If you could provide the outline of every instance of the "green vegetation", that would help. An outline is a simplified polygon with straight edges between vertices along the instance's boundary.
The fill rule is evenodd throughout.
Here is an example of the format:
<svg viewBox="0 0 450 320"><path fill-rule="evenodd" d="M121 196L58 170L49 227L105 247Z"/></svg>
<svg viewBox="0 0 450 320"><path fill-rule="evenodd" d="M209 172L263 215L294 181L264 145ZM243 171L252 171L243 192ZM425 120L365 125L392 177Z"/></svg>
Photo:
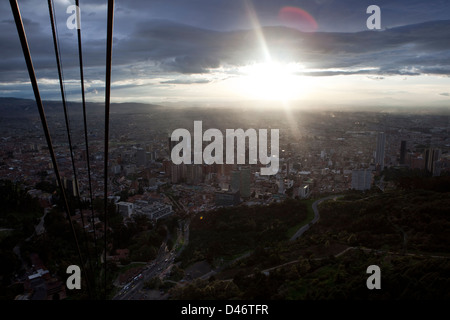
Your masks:
<svg viewBox="0 0 450 320"><path fill-rule="evenodd" d="M123 266L119 268L119 273L124 273L131 269L136 268L142 267L146 265L146 263L130 263L129 265Z"/></svg>
<svg viewBox="0 0 450 320"><path fill-rule="evenodd" d="M38 237L34 237L29 241L25 241L26 235L20 231L13 231L11 235L2 239L1 243L0 262L2 279L2 283L0 296L6 299L15 299L11 294L17 295L18 291L16 286L10 287L13 274L24 274L25 270L22 268L22 264L18 257L13 253L13 247L19 244L22 258L26 264L30 265L30 253L37 253L51 274L55 274L65 281L67 277L66 270L69 265L80 264L78 253L74 243L72 231L65 214L55 208L48 212L45 218L44 223L46 230L44 234ZM86 243L85 237L77 223L73 225L79 242L80 247L84 253L85 245L87 245L91 257L94 257L94 249L90 240ZM88 279L85 275L82 279L82 290L73 290L67 292L69 299L84 299L88 298L87 285L86 280ZM89 274L91 278L101 279L100 276ZM100 293L104 287L97 283ZM23 284L21 284L21 290L19 293L23 293ZM21 199L17 205L21 205ZM26 197L23 201L28 201ZM115 266L109 266L110 269Z"/></svg>
<svg viewBox="0 0 450 320"><path fill-rule="evenodd" d="M190 283L184 287L177 287L171 290L170 289L171 298L175 300L227 300L231 299L238 298L241 294L236 284L230 281L217 281L197 280L191 283Z"/></svg>
<svg viewBox="0 0 450 320"><path fill-rule="evenodd" d="M0 299L14 299L15 296L23 292L23 286L11 285L11 281L16 273L23 274L22 265L19 259L13 251L14 247L33 234L35 225L43 214L43 211L39 204L38 200L31 197L21 185L7 180L0 180L0 201L1 205L0 216L0 228L8 230L0 231Z"/></svg>
<svg viewBox="0 0 450 320"><path fill-rule="evenodd" d="M158 277L153 277L153 278L149 280L144 283L144 289L151 290L167 290L175 286L175 283L171 281L166 281L162 280Z"/></svg>
<svg viewBox="0 0 450 320"><path fill-rule="evenodd" d="M46 231L42 236L34 238L32 241L24 242L21 246L21 254L24 259L28 260L31 253L37 253L50 272L57 275L62 279L67 279L66 271L68 266L75 264L79 265L80 261L77 249L73 239L72 231L65 214L55 208L48 212L44 220ZM74 222L74 228L81 249L84 253L85 245L89 245L87 246L92 259L94 256L94 248L90 241L86 242L84 235L79 225ZM87 290L82 290L78 292L72 291L67 292L70 295L75 295L71 298L78 299L87 298ZM86 277L82 277L82 288L87 288L85 280L87 280ZM86 255L84 259L86 262Z"/></svg>
<svg viewBox="0 0 450 320"><path fill-rule="evenodd" d="M20 184L12 182L8 180L0 180L0 202L2 207L0 211L0 228L5 228L14 229L22 232L22 236L30 236L34 231L34 225L43 214L43 210L39 205L39 201L36 199L31 197L27 192Z"/></svg>
<svg viewBox="0 0 450 320"><path fill-rule="evenodd" d="M282 204L275 204L263 207L259 206L249 207L243 206L231 208L222 208L215 211L199 214L193 217L190 226L190 235L189 244L181 254L182 267L184 267L196 261L206 260L211 263L217 258L222 258L226 259L249 250L252 250L259 246L271 245L275 242L288 239L287 234L290 226L298 224L298 221L304 221L307 216L307 210L305 202L298 201L290 199Z"/></svg>
<svg viewBox="0 0 450 320"><path fill-rule="evenodd" d="M449 253L448 243L450 243L450 219L450 198L448 193L437 192L429 190L412 190L408 191L396 191L382 194L365 199L350 201L340 201L324 203L320 208L321 221L318 225L317 233L331 233L341 240L353 246L362 246L380 249L387 246L393 250L408 250L438 253Z"/></svg>
<svg viewBox="0 0 450 320"><path fill-rule="evenodd" d="M40 182L39 182L35 185L35 189L41 190L48 193L52 194L54 192L58 190L58 187L54 184L44 180ZM45 173L47 172L45 171L44 171Z"/></svg>
<svg viewBox="0 0 450 320"><path fill-rule="evenodd" d="M352 191L336 201L332 200L322 203L319 208L321 219L297 241L286 241L286 237L273 236L262 241L253 241L258 233L243 232L245 220L233 225L234 231L217 228L219 221L226 221L222 215L205 214L191 230L191 239L203 239L205 250L196 250L189 258L205 258L216 239L213 234L206 233L197 225L210 220L209 226L225 243L239 245L232 239L243 233L240 240L243 244L239 249L233 247L216 247L219 254L240 252L257 244L250 255L229 265L208 282L198 281L171 290L173 299L286 299L328 300L333 299L389 300L396 299L449 299L450 247L450 177L423 177L419 174L403 172L392 179L399 188L385 193L375 189L365 193ZM366 286L367 275L366 270L369 265L378 265L382 271L381 282L382 290L368 290ZM281 204L279 210L286 214L294 212L289 205ZM212 289L226 283L230 285L222 294ZM243 209L235 208L224 212L236 219L234 210ZM274 222L272 218L265 216L267 226ZM286 227L284 235L289 234ZM201 233L203 238L195 234Z"/></svg>
<svg viewBox="0 0 450 320"><path fill-rule="evenodd" d="M237 290L233 292L233 298L242 299L259 299L266 300L271 299L294 300L328 300L332 299L371 300L418 299L449 299L448 285L450 285L450 281L446 275L450 269L450 261L445 259L432 259L412 257L381 255L364 252L360 250L354 250L338 258L327 258L316 260L300 258L297 263L273 270L267 275L257 268L250 274L239 273L234 276L232 283ZM382 290L368 290L366 286L367 275L366 270L368 265L379 265L382 271ZM174 294L174 299L180 297L187 299L198 297L200 288L179 288Z"/></svg>
<svg viewBox="0 0 450 320"><path fill-rule="evenodd" d="M161 245L168 235L176 235L176 229L178 225L177 218L173 217L159 221L155 225L144 215L132 215L132 221L125 225L121 216L118 213L116 218L111 224L113 231L112 237L113 243L113 247L112 252L117 249L129 248L130 252L129 260L137 262L146 262L155 259L158 251Z"/></svg>
<svg viewBox="0 0 450 320"><path fill-rule="evenodd" d="M171 270L170 277L169 276L168 280L176 281L179 281L183 279L185 275L185 274L184 270L175 265L176 266L173 266Z"/></svg>
<svg viewBox="0 0 450 320"><path fill-rule="evenodd" d="M9 237L12 235L13 235L14 230L10 229L6 229L8 230L1 230L0 233L0 242Z"/></svg>
<svg viewBox="0 0 450 320"><path fill-rule="evenodd" d="M189 244L180 255L181 267L174 267L168 279L153 278L145 284L147 289L170 290L172 299L352 299L376 300L397 299L449 299L450 249L450 176L428 177L417 171L393 170L385 173L398 189L383 192L376 189L365 192L350 191L341 198L324 202L319 206L320 220L296 241L288 241L293 232L313 218L312 200L288 200L282 203L265 206L224 208L191 216ZM13 229L0 232L0 269L1 281L0 298L11 299L20 292L19 287L10 285L13 275L21 269L21 262L12 250L18 243L25 260L33 252L37 252L49 270L64 279L66 267L79 261L71 230L64 213L55 208L48 213L45 219L46 234L28 241L23 240L33 232L31 228L42 214L39 204L16 184L1 181L0 195L7 210L1 210L1 228ZM116 249L130 248L130 257L120 269L115 263L108 263L108 297L114 293L112 283L119 273L138 266L131 262L152 260L165 240L170 248L176 244L178 221L176 216L153 223L144 216L136 215L126 224L112 205L109 214L111 253ZM224 269L208 280L198 280L178 286L174 285L184 277L183 269L195 262L205 260L211 265L221 265ZM379 265L382 273L382 290L368 290L366 286L368 265ZM87 244L90 254L95 253L91 240L86 243L81 228L75 224L75 229L82 248ZM97 270L95 275L98 292L103 292L103 270ZM70 299L87 299L87 291L70 293ZM101 211L102 201L94 203ZM245 253L249 253L245 258L239 259Z"/></svg>
<svg viewBox="0 0 450 320"><path fill-rule="evenodd" d="M312 262L312 268L307 272L302 272L297 268L299 275L296 279L292 279L278 288L278 292L283 294L284 298L289 299L344 299L373 300L415 299L419 300L428 299L450 299L448 288L450 281L446 275L450 269L450 263L448 259L434 259L386 255L382 256L355 250L337 259ZM382 273L382 290L368 290L366 286L367 275L366 270L369 265L379 265Z"/></svg>
<svg viewBox="0 0 450 320"><path fill-rule="evenodd" d="M301 223L297 224L292 227L288 229L287 236L289 238L293 236L301 227L307 224L314 219L314 212L312 208L312 205L316 199L310 199L308 200L304 200L305 203L307 208L307 215L306 217Z"/></svg>

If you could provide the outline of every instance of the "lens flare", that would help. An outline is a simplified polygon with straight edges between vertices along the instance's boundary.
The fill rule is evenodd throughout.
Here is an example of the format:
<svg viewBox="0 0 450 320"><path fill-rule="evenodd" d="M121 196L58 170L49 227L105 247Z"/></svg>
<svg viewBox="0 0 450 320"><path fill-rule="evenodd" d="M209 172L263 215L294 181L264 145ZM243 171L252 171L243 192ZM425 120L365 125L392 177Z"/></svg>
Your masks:
<svg viewBox="0 0 450 320"><path fill-rule="evenodd" d="M280 9L278 16L279 20L286 26L292 28L305 32L312 32L317 31L318 25L314 17L304 10L300 8L294 7L284 7Z"/></svg>

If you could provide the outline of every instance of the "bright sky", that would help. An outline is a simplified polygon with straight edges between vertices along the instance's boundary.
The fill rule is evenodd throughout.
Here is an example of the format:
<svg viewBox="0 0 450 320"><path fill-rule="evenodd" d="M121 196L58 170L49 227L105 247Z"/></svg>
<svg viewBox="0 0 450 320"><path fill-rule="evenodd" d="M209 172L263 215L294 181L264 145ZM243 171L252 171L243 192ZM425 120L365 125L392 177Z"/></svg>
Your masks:
<svg viewBox="0 0 450 320"><path fill-rule="evenodd" d="M202 102L207 103L245 101L283 102L293 106L325 105L450 106L450 19L450 3L446 1L419 1L313 0L307 1L251 0L133 1L117 1L115 13L112 97L113 102L136 101L150 103L179 102ZM59 87L46 2L24 0L19 2L43 99L60 99ZM86 92L88 101L104 101L106 1L81 1L81 13ZM8 97L34 98L9 5L3 1L0 5L0 69L0 96ZM80 91L76 31L66 28L67 8L73 1L55 0L55 12L57 19L67 95L69 100L80 100ZM381 31L367 30L366 21L370 15L365 11L370 4L377 4L381 9Z"/></svg>

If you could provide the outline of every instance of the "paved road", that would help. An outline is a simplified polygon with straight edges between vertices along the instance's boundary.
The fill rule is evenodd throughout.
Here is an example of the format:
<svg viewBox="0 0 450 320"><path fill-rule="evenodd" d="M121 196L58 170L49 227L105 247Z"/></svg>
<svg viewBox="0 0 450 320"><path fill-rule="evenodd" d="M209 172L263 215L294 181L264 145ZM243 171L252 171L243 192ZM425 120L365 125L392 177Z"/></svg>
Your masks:
<svg viewBox="0 0 450 320"><path fill-rule="evenodd" d="M142 290L145 282L156 276L161 276L170 270L173 264L174 252L167 252L165 243L163 243L159 250L157 257L151 264L147 264L144 271L141 273L142 277L127 284L124 287L112 300L134 300L147 299L147 294ZM312 206L314 213L314 217L312 221L299 229L291 239L291 241L296 239L302 235L305 231L309 229L312 224L316 223L319 219L318 205L324 201L341 197L341 195L332 195L315 201ZM189 222L187 222L184 229L179 231L183 232L184 240L184 244L183 248L188 244L189 238ZM222 270L224 266L212 271L200 277L202 279L206 279ZM231 262L233 262L248 257L251 253L250 251ZM165 295L161 295L162 300ZM128 286L128 289L123 289Z"/></svg>
<svg viewBox="0 0 450 320"><path fill-rule="evenodd" d="M158 252L157 258L147 265L144 270L141 274L142 275L141 279L133 280L126 284L122 290L112 300L138 300L146 298L146 294L142 290L145 282L156 276L159 276L168 271L171 267L173 262L171 253L166 251L166 245L167 244L163 243Z"/></svg>
<svg viewBox="0 0 450 320"><path fill-rule="evenodd" d="M321 202L332 199L336 199L343 196L344 195L332 195L318 200L313 203L312 206L314 212L314 216L313 220L309 223L303 226L291 237L290 241L293 241L300 237L303 233L307 231L310 227L318 221L320 217L318 210L318 206Z"/></svg>
<svg viewBox="0 0 450 320"><path fill-rule="evenodd" d="M214 270L212 270L209 272L199 277L199 279L206 280L218 273L219 273L225 269L227 267L238 261L246 258L250 256L253 252L253 251L249 252L248 252L225 264Z"/></svg>
<svg viewBox="0 0 450 320"><path fill-rule="evenodd" d="M322 202L327 200L334 199L339 198L337 197L342 197L342 195L333 195L323 198L322 198L314 202L312 206L314 213L314 217L312 221L306 225L302 226L291 238L290 241L293 241L300 237L303 233L309 229L312 224L316 223L319 219L319 214L317 206ZM234 260L219 268L215 270L212 270L209 272L200 277L200 279L207 279L223 270L226 266L230 265L235 262L242 259L246 258L251 255L254 251L246 253L240 256ZM287 264L289 264L294 262L290 262Z"/></svg>
<svg viewBox="0 0 450 320"><path fill-rule="evenodd" d="M44 213L44 214L41 218L39 224L35 227L35 231L36 235L42 235L40 234L44 233L45 229L44 222L45 224L45 218L48 213L52 209L48 208L45 208Z"/></svg>
<svg viewBox="0 0 450 320"><path fill-rule="evenodd" d="M174 264L174 259L180 254L182 250L176 253L174 248L169 252L166 245L168 239L166 239L159 249L157 256L152 262L147 264L141 273L142 277L127 283L117 295L112 300L148 300L148 293L143 289L145 282L157 276L163 278L170 270ZM189 222L186 222L183 229L178 230L180 236L182 235L184 239L183 249L188 244L189 236ZM166 296L162 293L158 299L164 299Z"/></svg>

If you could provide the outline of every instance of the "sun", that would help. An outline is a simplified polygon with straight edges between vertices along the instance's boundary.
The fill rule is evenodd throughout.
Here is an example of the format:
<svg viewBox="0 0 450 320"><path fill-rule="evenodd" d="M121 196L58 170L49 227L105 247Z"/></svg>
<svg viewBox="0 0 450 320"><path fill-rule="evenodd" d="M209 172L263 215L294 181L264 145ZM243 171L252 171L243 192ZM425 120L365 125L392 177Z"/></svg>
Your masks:
<svg viewBox="0 0 450 320"><path fill-rule="evenodd" d="M252 99L267 100L281 100L285 101L300 98L303 94L307 85L304 76L299 75L303 68L300 64L292 63L270 62L260 63L244 66L239 69L240 76L237 85L242 94Z"/></svg>

